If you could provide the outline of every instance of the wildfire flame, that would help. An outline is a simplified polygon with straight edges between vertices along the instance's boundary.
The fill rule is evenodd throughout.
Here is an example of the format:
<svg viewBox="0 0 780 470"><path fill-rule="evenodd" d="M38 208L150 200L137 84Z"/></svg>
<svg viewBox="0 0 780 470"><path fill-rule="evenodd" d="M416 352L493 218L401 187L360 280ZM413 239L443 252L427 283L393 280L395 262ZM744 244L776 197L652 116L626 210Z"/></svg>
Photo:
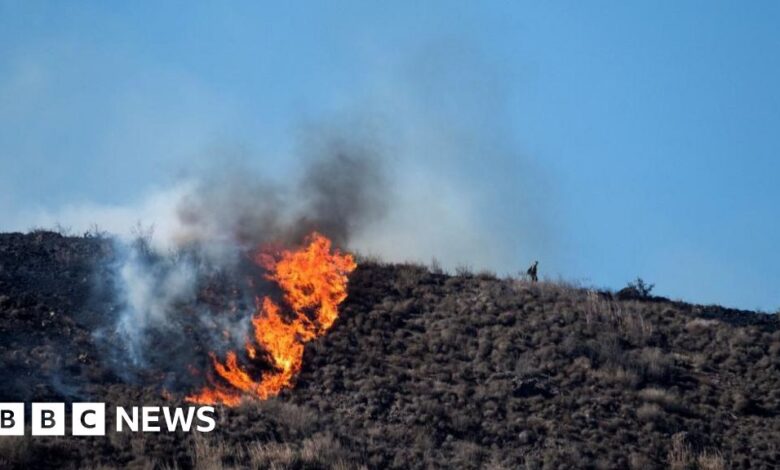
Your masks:
<svg viewBox="0 0 780 470"><path fill-rule="evenodd" d="M268 296L256 299L257 307L252 319L252 329L254 337L246 340L245 349L247 358L254 361L265 352L275 370L255 380L240 363L236 351L228 351L223 363L212 351L211 358L214 369L221 381L210 378L210 384L196 394L186 397L187 401L200 404L213 404L220 403L235 407L245 396L263 399L271 397L292 386L293 380L301 368L305 343L322 335L330 328L338 316L338 307L347 297L347 276L357 267L354 258L349 254L343 254L336 250L331 251L331 240L314 231L308 238L305 246L297 250L284 250L279 253L259 252L254 261L267 270L266 278L277 283L283 294L284 303L291 311L291 321L282 317L282 308Z"/></svg>

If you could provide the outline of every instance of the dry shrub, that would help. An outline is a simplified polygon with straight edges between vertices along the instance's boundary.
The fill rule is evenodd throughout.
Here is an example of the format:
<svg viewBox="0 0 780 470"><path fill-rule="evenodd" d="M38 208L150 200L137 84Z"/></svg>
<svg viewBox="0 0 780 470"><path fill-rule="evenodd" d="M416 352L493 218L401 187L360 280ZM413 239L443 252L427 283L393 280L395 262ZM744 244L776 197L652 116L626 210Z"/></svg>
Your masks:
<svg viewBox="0 0 780 470"><path fill-rule="evenodd" d="M284 425L286 429L290 430L299 435L308 435L312 433L317 425L317 414L310 408L274 398L267 400L251 400L241 404L244 407L255 407L260 415L264 416Z"/></svg>
<svg viewBox="0 0 780 470"><path fill-rule="evenodd" d="M470 277L473 275L473 271L470 265L460 265L455 268L455 275L461 277Z"/></svg>
<svg viewBox="0 0 780 470"><path fill-rule="evenodd" d="M289 444L271 443L259 442L248 446L246 452L249 458L251 468L279 468L277 469L291 468L298 462L298 454Z"/></svg>
<svg viewBox="0 0 780 470"><path fill-rule="evenodd" d="M628 460L629 468L632 470L643 470L651 468L652 464L648 457L642 454L636 452L632 452L629 456Z"/></svg>
<svg viewBox="0 0 780 470"><path fill-rule="evenodd" d="M579 300L584 299L585 291L581 285L574 281L571 281L560 278L556 280L545 279L535 283L531 283L531 285L536 287L542 292L551 296L555 296L561 299Z"/></svg>
<svg viewBox="0 0 780 470"><path fill-rule="evenodd" d="M672 444L668 454L668 462L670 470L685 470L689 469L708 470L725 470L727 467L725 459L720 452L706 450L696 455L692 451L690 446L686 441L685 432L672 435Z"/></svg>
<svg viewBox="0 0 780 470"><path fill-rule="evenodd" d="M670 376L673 365L673 359L667 355L659 348L643 348L639 354L637 365L646 379L654 381L666 381Z"/></svg>
<svg viewBox="0 0 780 470"><path fill-rule="evenodd" d="M685 470L689 469L710 470L725 470L727 467L725 459L720 452L706 450L696 455L691 451L691 447L686 441L685 432L672 435L672 444L668 454L668 462L670 470Z"/></svg>
<svg viewBox="0 0 780 470"><path fill-rule="evenodd" d="M331 464L341 460L341 456L343 451L339 442L329 433L319 433L303 441L302 448L300 452L301 457L304 462L317 462Z"/></svg>
<svg viewBox="0 0 780 470"><path fill-rule="evenodd" d="M636 413L639 420L647 422L657 421L659 419L664 415L662 408L658 405L654 403L646 403L639 407Z"/></svg>
<svg viewBox="0 0 780 470"><path fill-rule="evenodd" d="M651 337L654 330L652 324L646 320L642 314L631 311L626 311L623 315L619 317L619 328L625 338L635 345L643 345L647 343Z"/></svg>
<svg viewBox="0 0 780 470"><path fill-rule="evenodd" d="M721 453L717 451L704 451L698 455L697 460L698 468L701 470L724 470L727 468L725 460Z"/></svg>
<svg viewBox="0 0 780 470"><path fill-rule="evenodd" d="M589 290L586 295L585 309L586 323L588 324L608 322L612 323L616 323L623 313L622 304L603 297L597 291Z"/></svg>
<svg viewBox="0 0 780 470"><path fill-rule="evenodd" d="M667 455L667 460L670 470L686 470L691 468L693 462L693 458L690 447L686 442L685 433L677 433L672 436L672 443Z"/></svg>
<svg viewBox="0 0 780 470"><path fill-rule="evenodd" d="M719 321L711 319L696 318L686 323L685 328L688 332L695 333L700 333L712 329L713 327L717 327L720 323Z"/></svg>
<svg viewBox="0 0 780 470"><path fill-rule="evenodd" d="M223 463L223 459L236 449L229 449L222 439L205 437L207 436L198 432L193 435L191 446L191 454L193 461L193 468L199 470L218 470L224 468Z"/></svg>
<svg viewBox="0 0 780 470"><path fill-rule="evenodd" d="M489 460L481 467L487 470L509 470L513 467L507 465L502 462L500 457L498 453L492 453Z"/></svg>
<svg viewBox="0 0 780 470"><path fill-rule="evenodd" d="M648 321L644 317L640 312L641 305L636 302L618 302L602 297L597 291L589 290L585 298L585 320L588 325L607 323L612 325L621 336L634 345L641 346L647 344L654 331L653 325Z"/></svg>
<svg viewBox="0 0 780 470"><path fill-rule="evenodd" d="M684 407L678 398L671 393L661 389L655 388L647 388L640 391L639 395L644 401L662 406L666 411L677 412L684 411Z"/></svg>
<svg viewBox="0 0 780 470"><path fill-rule="evenodd" d="M248 446L245 453L249 457L250 468L264 468L283 469L304 467L327 468L354 468L343 456L343 450L339 442L330 434L316 434L312 437L304 440L300 446L283 443L256 442Z"/></svg>
<svg viewBox="0 0 780 470"><path fill-rule="evenodd" d="M610 384L620 385L626 388L635 388L640 383L641 379L637 373L631 370L619 367L606 367L591 371L589 375L590 375L600 381Z"/></svg>
<svg viewBox="0 0 780 470"><path fill-rule="evenodd" d="M476 465L482 462L485 458L487 454L486 449L474 442L459 440L452 443L453 448L454 460L452 463L456 466L462 468L472 465Z"/></svg>
<svg viewBox="0 0 780 470"><path fill-rule="evenodd" d="M414 289L420 286L426 278L430 276L430 272L428 268L421 264L407 262L399 266L397 276L393 283L394 287L406 295L413 295ZM472 275L469 271L468 276Z"/></svg>
<svg viewBox="0 0 780 470"><path fill-rule="evenodd" d="M476 277L481 280L498 280L498 277L495 271L490 270L486 269L481 269L476 275Z"/></svg>

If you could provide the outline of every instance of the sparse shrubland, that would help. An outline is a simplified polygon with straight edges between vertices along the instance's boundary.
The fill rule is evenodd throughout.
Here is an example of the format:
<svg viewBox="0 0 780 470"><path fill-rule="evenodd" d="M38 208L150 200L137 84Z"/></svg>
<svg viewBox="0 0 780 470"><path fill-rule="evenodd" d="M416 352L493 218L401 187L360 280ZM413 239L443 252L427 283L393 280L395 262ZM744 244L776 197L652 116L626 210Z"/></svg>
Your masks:
<svg viewBox="0 0 780 470"><path fill-rule="evenodd" d="M364 258L351 279L349 295L340 318L326 336L307 344L298 386L267 402L251 402L220 411L217 431L207 435L110 435L105 438L0 440L0 461L5 468L57 467L152 468L568 468L673 468L678 469L773 468L780 465L780 330L777 316L674 302L658 297L620 299L619 295L558 282L497 279L488 273L473 274L465 269L453 276L416 264L388 265ZM46 351L68 327L71 347L62 359L96 383L80 391L92 398L120 404L160 402L159 390L127 384L106 373L92 354L77 299L85 294L77 280L82 278L100 240L35 235L0 238L0 307L4 339L27 331L36 340L33 348L10 338L0 343L3 377L39 374L39 365L23 358ZM38 397L52 401L59 394L42 378L39 385L24 383ZM2 401L20 400L19 389L9 385L0 395ZM77 357L84 352L90 359L79 364ZM48 319L50 310L62 313Z"/></svg>

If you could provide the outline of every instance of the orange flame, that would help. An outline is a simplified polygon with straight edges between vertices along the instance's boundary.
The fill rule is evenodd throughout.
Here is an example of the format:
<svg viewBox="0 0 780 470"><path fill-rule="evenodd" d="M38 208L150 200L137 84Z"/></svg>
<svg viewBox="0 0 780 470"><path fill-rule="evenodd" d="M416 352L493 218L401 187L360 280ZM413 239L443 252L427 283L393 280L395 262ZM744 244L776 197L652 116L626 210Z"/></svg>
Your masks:
<svg viewBox="0 0 780 470"><path fill-rule="evenodd" d="M259 354L258 348L265 351L275 370L256 381L239 363L238 356L234 351L228 351L224 364L211 352L214 370L223 382L210 379L211 384L196 394L186 397L187 401L200 404L212 404L219 403L236 407L245 396L263 399L271 397L292 386L293 380L302 367L304 344L324 334L332 325L338 316L338 307L347 297L347 275L357 267L353 257L334 250L331 254L331 241L315 231L308 238L308 245L298 250L286 250L277 255L261 252L255 257L255 261L267 270L266 278L276 282L283 292L283 299L292 311L292 320L288 321L281 317L281 307L267 296L257 300L257 310L252 319L254 341L247 339L245 347L248 359L255 360Z"/></svg>

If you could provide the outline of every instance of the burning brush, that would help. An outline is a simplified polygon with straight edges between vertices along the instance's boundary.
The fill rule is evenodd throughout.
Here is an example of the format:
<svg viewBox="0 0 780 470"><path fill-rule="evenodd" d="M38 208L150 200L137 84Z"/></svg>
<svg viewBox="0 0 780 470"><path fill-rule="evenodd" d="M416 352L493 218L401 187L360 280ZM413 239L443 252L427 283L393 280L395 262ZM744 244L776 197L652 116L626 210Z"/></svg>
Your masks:
<svg viewBox="0 0 780 470"><path fill-rule="evenodd" d="M254 258L254 262L266 271L265 278L277 284L283 295L282 306L267 295L256 299L256 311L251 320L253 337L246 340L244 360L254 363L267 359L274 369L258 378L253 377L240 362L238 353L232 350L227 352L223 363L214 352L210 352L214 373L208 376L209 384L195 394L185 397L188 401L200 404L223 404L234 407L245 397L264 399L271 397L290 387L301 368L305 343L323 335L332 325L338 316L338 306L346 299L348 276L356 267L354 257L331 249L331 240L315 232L308 237L305 245L297 250L279 250L261 249Z"/></svg>

